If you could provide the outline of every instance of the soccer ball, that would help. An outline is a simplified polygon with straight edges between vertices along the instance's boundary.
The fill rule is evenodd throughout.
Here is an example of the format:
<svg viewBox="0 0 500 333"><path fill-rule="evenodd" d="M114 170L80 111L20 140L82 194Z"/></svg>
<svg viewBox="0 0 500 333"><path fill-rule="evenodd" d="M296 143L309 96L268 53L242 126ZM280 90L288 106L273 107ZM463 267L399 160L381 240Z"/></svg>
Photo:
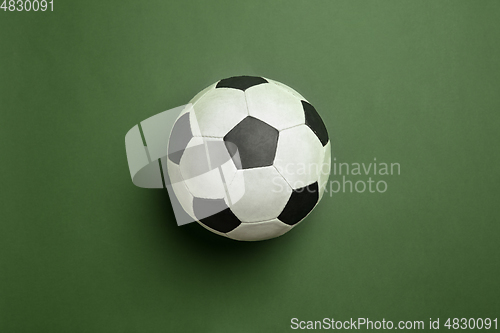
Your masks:
<svg viewBox="0 0 500 333"><path fill-rule="evenodd" d="M331 158L329 137L323 121L313 106L295 90L283 84L263 77L239 76L221 80L203 90L194 97L178 117L170 134L167 163L168 173L175 195L183 208L192 219L214 233L237 240L249 241L262 240L277 237L289 231L306 217L314 208L322 197L330 171Z"/></svg>

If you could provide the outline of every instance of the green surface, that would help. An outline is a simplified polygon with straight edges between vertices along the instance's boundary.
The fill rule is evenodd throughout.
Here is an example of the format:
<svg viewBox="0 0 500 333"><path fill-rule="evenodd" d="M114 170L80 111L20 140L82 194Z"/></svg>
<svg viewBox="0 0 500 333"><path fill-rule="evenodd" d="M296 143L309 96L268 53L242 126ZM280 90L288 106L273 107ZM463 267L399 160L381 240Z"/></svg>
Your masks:
<svg viewBox="0 0 500 333"><path fill-rule="evenodd" d="M500 1L221 1L146 1L55 1L54 12L0 12L0 147L2 152L0 179L0 332L289 332L291 318L306 320L368 318L372 320L425 320L452 317L500 317L499 173L500 79ZM318 108L330 132L336 162L384 162L401 164L401 175L374 177L388 182L386 193L338 193L324 200L303 224L279 239L256 243L239 243L212 234L195 224L176 228L166 191L135 188L131 182L124 147L124 134L138 122L161 111L186 103L196 92L219 79L237 74L264 75L296 88Z"/></svg>

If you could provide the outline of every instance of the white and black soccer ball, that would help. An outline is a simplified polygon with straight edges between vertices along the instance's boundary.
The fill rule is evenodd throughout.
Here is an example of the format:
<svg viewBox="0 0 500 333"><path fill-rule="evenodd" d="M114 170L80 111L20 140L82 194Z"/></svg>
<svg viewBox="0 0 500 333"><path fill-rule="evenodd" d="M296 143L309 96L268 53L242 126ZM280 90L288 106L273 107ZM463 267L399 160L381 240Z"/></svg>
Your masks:
<svg viewBox="0 0 500 333"><path fill-rule="evenodd" d="M248 241L270 239L281 235L292 229L310 213L321 199L330 171L331 156L329 136L321 118L313 106L295 90L283 84L266 78L249 76L239 76L221 80L198 93L179 116L170 134L167 164L169 176L177 199L190 217L212 232L234 239Z"/></svg>

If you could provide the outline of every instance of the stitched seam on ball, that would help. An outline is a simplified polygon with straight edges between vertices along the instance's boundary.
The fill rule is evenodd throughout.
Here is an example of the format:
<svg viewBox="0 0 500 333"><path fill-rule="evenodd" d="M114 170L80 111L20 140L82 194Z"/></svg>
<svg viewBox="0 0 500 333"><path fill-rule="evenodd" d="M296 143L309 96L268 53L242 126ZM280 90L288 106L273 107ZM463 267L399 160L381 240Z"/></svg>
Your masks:
<svg viewBox="0 0 500 333"><path fill-rule="evenodd" d="M223 139L223 137L216 136L200 135L193 135L193 137L202 138L210 138Z"/></svg>
<svg viewBox="0 0 500 333"><path fill-rule="evenodd" d="M305 120L304 123L299 123L301 124L291 126L283 129L279 130L279 132L283 131L296 127L300 126L305 125Z"/></svg>
<svg viewBox="0 0 500 333"><path fill-rule="evenodd" d="M286 226L291 227L291 226L283 222L277 217L276 218L263 220L261 221L257 221L249 222L241 221L241 224L254 224L259 223L272 222L276 220Z"/></svg>
<svg viewBox="0 0 500 333"><path fill-rule="evenodd" d="M245 103L247 114L247 116L250 116L248 103L247 99L247 95L245 90L243 93L244 93Z"/></svg>
<svg viewBox="0 0 500 333"><path fill-rule="evenodd" d="M293 193L293 188L286 178L283 175L274 164L272 165L278 173L283 179L285 181L292 191Z"/></svg>

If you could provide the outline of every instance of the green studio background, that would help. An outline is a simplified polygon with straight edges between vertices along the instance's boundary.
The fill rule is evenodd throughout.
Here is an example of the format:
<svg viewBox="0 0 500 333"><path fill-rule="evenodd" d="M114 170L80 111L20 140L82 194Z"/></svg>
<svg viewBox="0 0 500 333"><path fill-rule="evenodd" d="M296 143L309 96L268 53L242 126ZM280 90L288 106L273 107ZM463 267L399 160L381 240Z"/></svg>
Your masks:
<svg viewBox="0 0 500 333"><path fill-rule="evenodd" d="M291 332L290 320L348 319L362 317L374 320L423 320L427 326L430 318L466 317L499 318L500 229L498 216L500 96L500 1L185 1L54 1L54 12L0 12L0 187L0 332ZM359 163L381 162L401 164L401 175L373 177L389 184L386 193L338 193L326 196L305 223L279 239L256 243L238 243L212 234L195 224L177 228L166 191L140 189L132 185L125 156L124 135L132 126L154 114L185 103L200 90L221 78L242 74L266 76L296 88L319 110L328 128L336 162ZM352 180L366 180L367 176L351 176Z"/></svg>

